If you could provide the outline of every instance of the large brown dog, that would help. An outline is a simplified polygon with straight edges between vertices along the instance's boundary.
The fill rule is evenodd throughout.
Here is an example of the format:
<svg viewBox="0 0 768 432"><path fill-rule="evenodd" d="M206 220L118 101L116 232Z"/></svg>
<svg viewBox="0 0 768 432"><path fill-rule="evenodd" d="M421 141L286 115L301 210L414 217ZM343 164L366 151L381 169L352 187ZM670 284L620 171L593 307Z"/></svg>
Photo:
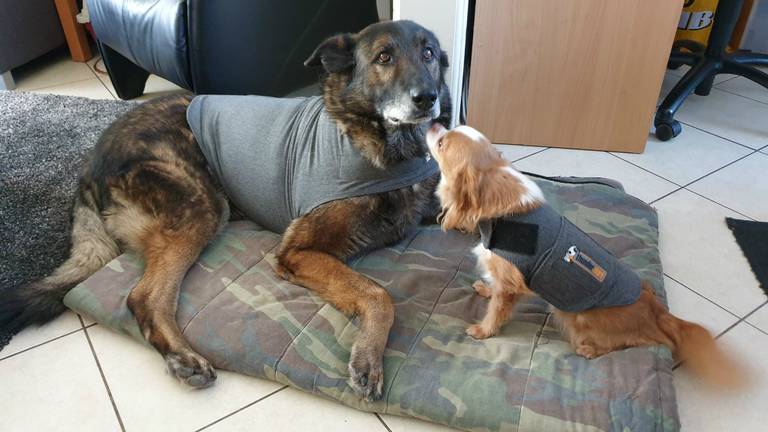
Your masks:
<svg viewBox="0 0 768 432"><path fill-rule="evenodd" d="M66 292L126 249L141 255L146 263L144 275L129 295L128 304L147 340L163 355L172 374L193 387L209 386L217 377L209 362L190 347L175 322L179 285L190 266L228 218L228 203L211 177L185 116L190 97L175 96L147 102L124 116L104 131L82 176L74 213L71 257L48 278L4 293L0 308L0 330L15 331L29 324L46 322L64 310L61 300ZM434 120L449 127L450 97L442 75L449 62L433 34L415 23L404 21L373 24L357 34L345 34L329 38L306 61L307 66L323 66L322 90L327 111L363 155L375 165L385 168L405 160L426 157L425 131ZM294 220L286 231L277 257L280 276L313 290L344 313L360 317L360 333L353 346L349 366L351 385L368 400L381 397L383 389L382 357L394 314L393 304L383 287L347 267L345 259L362 251L398 241L407 229L438 210L434 195L437 175L417 185L386 193L329 202Z"/></svg>

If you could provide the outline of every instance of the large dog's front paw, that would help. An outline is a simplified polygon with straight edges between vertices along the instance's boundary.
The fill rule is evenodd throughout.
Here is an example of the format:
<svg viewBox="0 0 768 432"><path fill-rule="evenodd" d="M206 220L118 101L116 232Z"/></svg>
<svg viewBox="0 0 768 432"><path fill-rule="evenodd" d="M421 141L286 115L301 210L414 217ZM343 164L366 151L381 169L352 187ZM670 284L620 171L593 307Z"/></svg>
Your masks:
<svg viewBox="0 0 768 432"><path fill-rule="evenodd" d="M383 393L384 375L382 363L383 359L381 355L375 354L376 350L362 347L355 343L352 349L350 360L348 367L350 375L349 383L352 388L369 402L380 399Z"/></svg>
<svg viewBox="0 0 768 432"><path fill-rule="evenodd" d="M208 361L198 354L192 351L178 353L170 353L165 356L166 363L169 371L181 381L192 387L199 388L204 388L213 384L217 377L216 372Z"/></svg>

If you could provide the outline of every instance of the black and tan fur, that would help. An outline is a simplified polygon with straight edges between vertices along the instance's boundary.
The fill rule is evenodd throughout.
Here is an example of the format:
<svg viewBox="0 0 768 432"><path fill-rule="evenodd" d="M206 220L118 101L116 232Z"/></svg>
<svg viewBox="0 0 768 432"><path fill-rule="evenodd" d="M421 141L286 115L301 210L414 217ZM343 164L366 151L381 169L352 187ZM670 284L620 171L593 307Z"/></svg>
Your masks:
<svg viewBox="0 0 768 432"><path fill-rule="evenodd" d="M190 97L173 96L146 102L110 126L101 137L82 176L74 213L71 258L47 278L4 294L0 309L0 329L12 330L51 319L63 310L61 299L68 290L126 249L140 254L146 262L145 272L127 300L147 340L163 355L172 374L193 387L209 386L217 377L209 362L188 346L175 321L179 284L189 268L229 217L227 200L210 176L205 161L184 117ZM327 110L364 156L383 168L406 159L427 156L424 134L432 121L449 126L450 98L443 76L448 60L433 34L414 23L404 21L373 24L359 33L334 36L322 43L305 63L309 66L323 65L322 89ZM382 194L330 202L293 221L286 231L278 253L278 273L285 278L313 290L344 313L359 316L360 334L353 347L349 365L351 385L366 399L379 399L383 390L382 356L394 315L393 303L384 288L346 266L345 260L354 254L398 241L408 229L437 211L434 193L438 176L411 187Z"/></svg>

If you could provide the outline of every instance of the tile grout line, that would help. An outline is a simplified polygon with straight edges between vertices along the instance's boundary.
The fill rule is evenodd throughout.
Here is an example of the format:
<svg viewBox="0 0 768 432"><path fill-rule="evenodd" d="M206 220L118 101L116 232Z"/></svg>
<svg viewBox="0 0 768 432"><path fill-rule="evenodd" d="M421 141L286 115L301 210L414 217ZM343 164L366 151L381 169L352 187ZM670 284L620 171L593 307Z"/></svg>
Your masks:
<svg viewBox="0 0 768 432"><path fill-rule="evenodd" d="M79 83L93 79L94 78L83 78L85 79L80 79L72 81L56 83L56 84L41 86L42 87L26 88L22 89L18 87L14 90L22 92L28 92L39 91L52 88L68 85L72 84Z"/></svg>
<svg viewBox="0 0 768 432"><path fill-rule="evenodd" d="M752 151L714 170L685 184L681 186L685 188L699 181L730 166L748 157L753 155L759 151L752 149Z"/></svg>
<svg viewBox="0 0 768 432"><path fill-rule="evenodd" d="M701 197L711 202L729 210L743 217L752 221L756 221L757 220L743 213L729 207L712 199L692 190L691 190L686 187L685 190Z"/></svg>
<svg viewBox="0 0 768 432"><path fill-rule="evenodd" d="M735 323L731 325L724 330L717 334L713 339L718 339L734 328L739 324L744 323L757 330L764 334L768 335L767 333L756 327L747 322L746 319L747 318L768 303L768 301L766 301L759 306L740 319ZM677 370L684 362L677 362L672 368L673 371Z"/></svg>
<svg viewBox="0 0 768 432"><path fill-rule="evenodd" d="M732 139L722 136L687 122L679 120L676 120L686 126L715 137L740 146L750 150L754 151L755 149Z"/></svg>
<svg viewBox="0 0 768 432"><path fill-rule="evenodd" d="M683 187L680 184L652 171L651 170L636 164L631 161L625 159L609 151L604 152L616 158L633 166L653 175L657 177L673 184L679 187Z"/></svg>
<svg viewBox="0 0 768 432"><path fill-rule="evenodd" d="M381 417L379 414L379 413L374 412L373 414L375 415L388 432L392 432L392 430L391 429Z"/></svg>
<svg viewBox="0 0 768 432"><path fill-rule="evenodd" d="M745 319L744 323L748 325L754 329L768 336L768 331L766 331L755 325L751 323Z"/></svg>
<svg viewBox="0 0 768 432"><path fill-rule="evenodd" d="M684 187L678 187L678 188L668 193L667 193L656 199L647 203L650 206L652 206L658 202L674 194L675 193L685 189Z"/></svg>
<svg viewBox="0 0 768 432"><path fill-rule="evenodd" d="M741 318L735 323L724 330L717 335L716 338L717 339L724 335L739 324L743 322L746 322L746 319L767 304L768 304L768 301L765 301L748 313Z"/></svg>
<svg viewBox="0 0 768 432"><path fill-rule="evenodd" d="M92 342L81 316L78 316L83 326L83 330L91 351L97 367L101 376L104 385L108 395L110 401L119 424L122 431L125 432L126 430L118 409L113 397L112 393L107 381L103 370L99 361Z"/></svg>
<svg viewBox="0 0 768 432"><path fill-rule="evenodd" d="M669 74L673 75L677 78L681 79L686 75L688 71L684 73L679 75L677 74L677 70L670 69L666 69L665 74ZM737 78L740 76L738 75L733 75L732 77L728 78L716 83L713 83L713 88L715 88L719 85ZM730 74L718 74L721 75L732 75Z"/></svg>
<svg viewBox="0 0 768 432"><path fill-rule="evenodd" d="M716 335L715 335L713 339L717 340L718 339L724 335L729 331L744 321L743 317L736 322L726 328ZM675 371L681 367L684 363L685 362L679 361L672 367L672 371Z"/></svg>
<svg viewBox="0 0 768 432"><path fill-rule="evenodd" d="M683 189L702 197L716 204L750 219L753 219L741 213L722 204L696 192L688 189L688 187L701 180L734 164L758 152L758 150L751 149L751 152L716 169L678 188L648 203L650 205L654 204L663 199Z"/></svg>
<svg viewBox="0 0 768 432"><path fill-rule="evenodd" d="M759 103L764 105L768 105L761 101L753 99L749 97L720 88L718 86L732 80L741 77L737 75L736 76L713 85L711 90L716 90L721 92L730 94L741 98ZM709 95L702 96L700 95L696 95L703 97L708 97ZM692 96L696 93L691 93Z"/></svg>
<svg viewBox="0 0 768 432"><path fill-rule="evenodd" d="M541 153L550 149L550 147L547 147L532 153L524 156L513 160L508 160L509 162L514 163L535 155ZM509 145L507 144L494 144L494 146L501 145ZM502 155L503 157L503 152Z"/></svg>
<svg viewBox="0 0 768 432"><path fill-rule="evenodd" d="M743 317L743 322L749 325L762 333L768 335L768 332L765 331L754 325L753 325L747 321L748 318L767 305L768 305L768 301L765 301L765 302L747 314Z"/></svg>
<svg viewBox="0 0 768 432"><path fill-rule="evenodd" d="M719 85L735 79L740 77L739 75L735 75L730 78L724 80L717 83L713 83L713 88L717 88Z"/></svg>
<svg viewBox="0 0 768 432"><path fill-rule="evenodd" d="M731 91L727 89L715 87L712 87L724 92L750 100L764 105L768 105L768 103L764 102L760 100ZM752 82L751 79L750 82Z"/></svg>
<svg viewBox="0 0 768 432"><path fill-rule="evenodd" d="M647 203L649 206L679 191L684 189L694 194L706 199L735 213L746 218L754 221L755 219L749 216L727 206L703 195L687 188L689 186L731 165L759 152L760 151L738 144L751 150L751 152L720 167L683 185L682 185L650 170L625 159L609 151L602 152L610 155L643 171L655 176L676 186L677 188ZM549 149L549 148L540 151L515 160L514 162L533 156Z"/></svg>
<svg viewBox="0 0 768 432"><path fill-rule="evenodd" d="M736 319L740 319L741 317L725 308L697 291L691 288L677 279L671 276L664 271L662 274L695 294L708 302L712 304L731 315Z"/></svg>
<svg viewBox="0 0 768 432"><path fill-rule="evenodd" d="M277 393L289 388L288 384L252 402L247 404L236 410L200 428L195 430L195 432L199 432L212 426L240 412Z"/></svg>
<svg viewBox="0 0 768 432"><path fill-rule="evenodd" d="M109 88L96 71L95 66L101 58L100 56L97 56L96 61L93 68L86 62L86 64L91 72L100 83L106 90L115 100L119 100L116 95L112 93ZM108 74L106 78L109 78Z"/></svg>
<svg viewBox="0 0 768 432"><path fill-rule="evenodd" d="M81 322L81 328L79 328L58 336L19 351L1 358L0 357L0 361L2 361L23 353L24 353L33 349L49 343L65 337L84 330Z"/></svg>

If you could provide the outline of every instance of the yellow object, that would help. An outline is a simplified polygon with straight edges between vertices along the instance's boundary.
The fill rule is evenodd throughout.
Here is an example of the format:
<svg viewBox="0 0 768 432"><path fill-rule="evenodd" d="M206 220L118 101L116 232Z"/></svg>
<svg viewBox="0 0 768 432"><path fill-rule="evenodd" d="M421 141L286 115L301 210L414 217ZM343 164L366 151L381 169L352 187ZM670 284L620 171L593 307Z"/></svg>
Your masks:
<svg viewBox="0 0 768 432"><path fill-rule="evenodd" d="M706 45L711 31L715 12L719 0L686 0L681 15L675 40L692 40L700 43Z"/></svg>

